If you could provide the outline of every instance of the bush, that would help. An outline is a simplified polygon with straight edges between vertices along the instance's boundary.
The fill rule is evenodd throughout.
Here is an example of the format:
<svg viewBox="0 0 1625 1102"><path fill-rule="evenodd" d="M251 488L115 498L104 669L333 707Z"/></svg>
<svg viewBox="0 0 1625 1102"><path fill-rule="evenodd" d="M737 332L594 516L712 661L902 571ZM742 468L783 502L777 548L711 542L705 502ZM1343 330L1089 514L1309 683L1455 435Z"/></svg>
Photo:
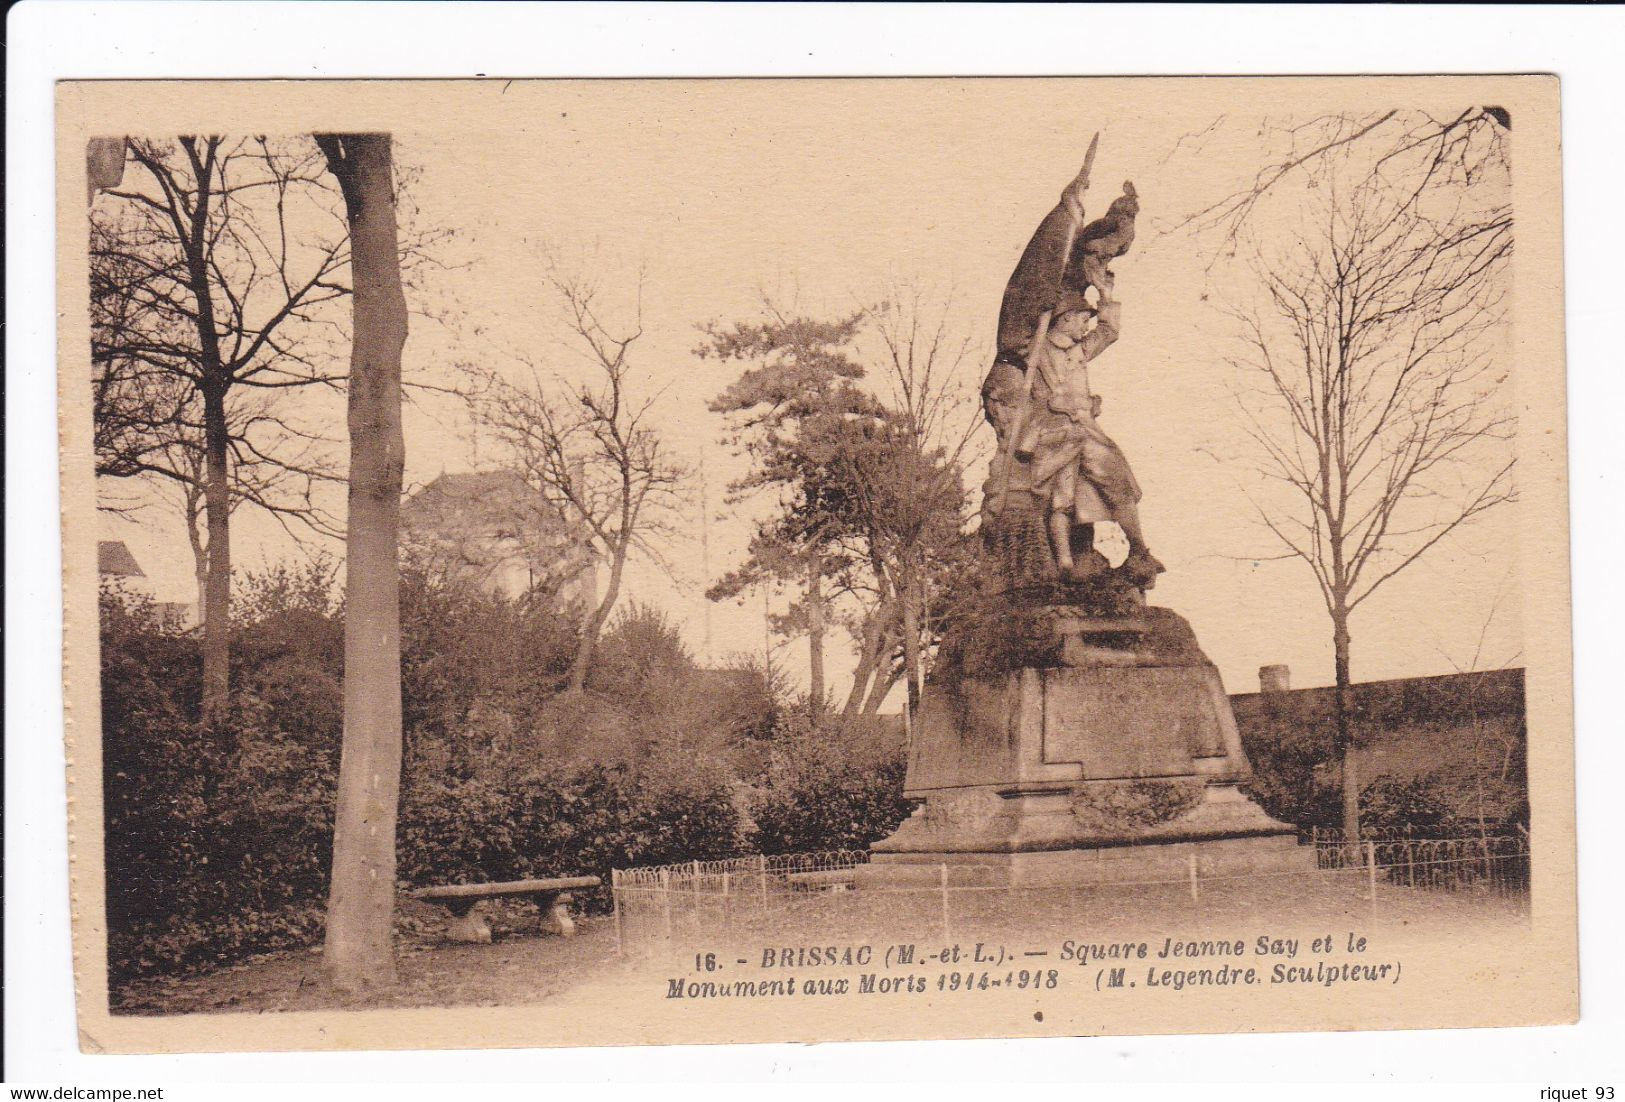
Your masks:
<svg viewBox="0 0 1625 1102"><path fill-rule="evenodd" d="M337 620L342 610L337 590L339 563L327 552L316 552L300 563L277 563L262 570L239 573L233 580L231 615L235 626L250 626L274 619L290 612L306 613L317 618Z"/></svg>
<svg viewBox="0 0 1625 1102"><path fill-rule="evenodd" d="M691 674L697 666L681 636L680 630L663 611L645 603L634 603L618 613L598 642L588 683L594 690L611 696L633 698L643 694L649 681L678 678Z"/></svg>
<svg viewBox="0 0 1625 1102"><path fill-rule="evenodd" d="M891 832L905 815L902 747L875 721L812 723L763 670L700 670L672 624L658 611L634 606L606 631L585 693L559 693L577 638L575 624L544 604L503 599L409 575L402 586L404 754L397 871L401 886L586 874L609 881L611 869L730 857L749 851L787 852L863 846ZM227 715L210 730L199 723L200 641L139 597L110 587L101 607L109 978L115 989L140 976L216 968L254 953L308 946L322 937L343 718L343 621L331 564L317 560L298 570L278 569L240 579L233 623L232 696ZM608 909L608 889L580 897L586 909Z"/></svg>
<svg viewBox="0 0 1625 1102"><path fill-rule="evenodd" d="M212 731L193 723L191 701L181 686L196 686L199 660L197 640L155 620L149 603L112 590L103 593L103 723L107 909L110 979L115 984L142 974L226 963L249 953L307 944L321 929L320 901L325 895L331 834L336 737L313 738L310 729L283 729L277 721L309 719L295 709L270 707L250 690L237 693L228 720Z"/></svg>
<svg viewBox="0 0 1625 1102"><path fill-rule="evenodd" d="M642 767L653 755L686 755L725 767L735 777L747 771L750 744L773 727L782 707L767 678L749 667L706 669L699 667L683 644L679 631L663 612L635 604L616 617L599 642L585 692L552 694L525 714L512 716L512 737L494 740L486 762L475 770L485 776L528 772L539 762L585 767L591 765Z"/></svg>
<svg viewBox="0 0 1625 1102"><path fill-rule="evenodd" d="M1425 777L1408 780L1382 775L1362 789L1360 818L1362 831L1373 835L1403 831L1422 837L1435 836L1442 837L1460 833L1453 811L1443 794L1436 778Z"/></svg>
<svg viewBox="0 0 1625 1102"><path fill-rule="evenodd" d="M419 572L404 573L401 589L403 723L408 760L418 754L431 756L449 775L466 778L477 772L490 752L507 749L503 736L527 729L561 685L575 651L577 622L544 599L507 600L466 585L433 581Z"/></svg>
<svg viewBox="0 0 1625 1102"><path fill-rule="evenodd" d="M606 888L582 897L589 909L608 910L610 869L736 856L740 851L739 819L730 797L728 779L718 771L701 766L674 777L667 762L643 768L591 766L579 769L539 770L513 781L474 779L444 783L426 778L414 783L404 795L398 837L398 878L406 886L578 875L599 875Z"/></svg>
<svg viewBox="0 0 1625 1102"><path fill-rule="evenodd" d="M1265 717L1243 733L1243 745L1254 770L1245 790L1270 814L1303 830L1313 827L1339 831L1342 823L1341 761L1333 751L1334 737L1329 725L1300 722L1299 717L1290 713L1279 717ZM1364 786L1360 798L1362 833L1376 835L1404 831L1420 837L1448 835L1465 829L1456 812L1456 804L1442 779L1432 775L1411 779L1381 774Z"/></svg>
<svg viewBox="0 0 1625 1102"><path fill-rule="evenodd" d="M328 569L318 564L302 572L279 570L241 580L233 640L233 695L228 715L211 731L197 723L200 640L164 618L152 602L114 587L104 591L101 604L106 851L110 978L115 987L138 976L217 967L256 952L302 947L320 940L327 892L342 719L343 628ZM552 696L573 647L573 626L549 610L409 578L403 589L407 725L398 855L402 885L586 873L608 880L611 867L733 856L740 851L741 821L726 756L706 751L732 724L691 674L667 670L668 687L646 683L631 707L598 696ZM594 725L630 741L620 759L578 763L525 753L528 734L539 722L576 743ZM631 688L640 671L620 664L631 652L612 631L610 657ZM587 907L607 906L608 891L582 899ZM671 706L649 710L669 690Z"/></svg>
<svg viewBox="0 0 1625 1102"><path fill-rule="evenodd" d="M749 805L754 824L748 847L757 853L776 854L864 848L894 832L912 808L902 795L907 758L901 746L888 744L871 721L846 723L832 719L822 728L793 729L770 752L769 763Z"/></svg>
<svg viewBox="0 0 1625 1102"><path fill-rule="evenodd" d="M1300 723L1294 714L1268 718L1272 722L1258 722L1242 731L1243 748L1254 771L1244 788L1271 816L1300 828L1337 826L1341 821L1341 795L1335 784L1335 770L1329 778L1325 766L1335 760L1335 732L1326 724Z"/></svg>

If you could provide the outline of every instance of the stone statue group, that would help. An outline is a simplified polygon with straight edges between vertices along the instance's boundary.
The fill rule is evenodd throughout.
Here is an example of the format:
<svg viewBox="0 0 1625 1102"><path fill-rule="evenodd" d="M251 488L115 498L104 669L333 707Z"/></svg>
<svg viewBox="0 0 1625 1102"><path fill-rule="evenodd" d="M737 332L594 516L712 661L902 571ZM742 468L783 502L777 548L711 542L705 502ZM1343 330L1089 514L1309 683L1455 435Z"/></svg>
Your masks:
<svg viewBox="0 0 1625 1102"><path fill-rule="evenodd" d="M1090 391L1088 365L1118 338L1122 316L1109 263L1126 252L1134 239L1138 197L1129 181L1101 218L1085 224L1083 202L1098 137L1078 174L1034 233L1007 284L999 317L996 359L982 386L983 410L997 437L998 449L983 490L983 536L1014 589L1061 584L1070 588L1114 580L1144 590L1164 568L1149 552L1139 518L1140 489L1122 451L1100 426L1101 398ZM1128 557L1115 571L1094 545L1094 524L1115 521L1128 541Z"/></svg>

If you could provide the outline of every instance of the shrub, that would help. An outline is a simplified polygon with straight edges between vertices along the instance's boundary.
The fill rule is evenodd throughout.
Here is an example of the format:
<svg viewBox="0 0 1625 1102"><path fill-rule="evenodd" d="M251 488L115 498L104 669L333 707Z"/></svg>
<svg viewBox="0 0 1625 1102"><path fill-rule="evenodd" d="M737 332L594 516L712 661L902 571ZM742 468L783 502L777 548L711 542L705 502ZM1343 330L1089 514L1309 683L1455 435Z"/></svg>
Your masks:
<svg viewBox="0 0 1625 1102"><path fill-rule="evenodd" d="M498 736L503 722L523 731L561 685L576 647L577 621L541 597L512 600L482 592L470 585L433 581L421 573L407 572L402 577L401 598L403 723L408 756L418 752L437 756L442 766L454 776L467 777L475 773L492 745L468 738L471 728L482 728ZM506 716L493 731L490 726L497 715Z"/></svg>
<svg viewBox="0 0 1625 1102"><path fill-rule="evenodd" d="M1254 769L1246 789L1270 815L1306 830L1310 827L1340 830L1342 817L1339 758L1333 751L1334 737L1328 724L1305 723L1295 713L1263 717L1243 734L1244 748ZM1464 830L1449 788L1437 775L1410 779L1381 774L1363 787L1360 800L1362 833L1408 832L1417 836L1436 836Z"/></svg>
<svg viewBox="0 0 1625 1102"><path fill-rule="evenodd" d="M1363 832L1374 834L1396 831L1407 831L1418 836L1445 836L1459 832L1452 809L1442 793L1437 779L1432 777L1410 779L1382 776L1365 786L1361 794L1361 826Z"/></svg>
<svg viewBox="0 0 1625 1102"><path fill-rule="evenodd" d="M888 832L907 810L900 800L902 759L895 746L880 753L854 730L813 732L758 670L699 670L669 620L651 609L631 608L606 632L587 693L557 692L575 645L576 625L544 601L511 601L408 574L402 588L405 745L397 872L402 886L586 873L608 880L612 868L735 856L754 835L748 814L759 810L777 849L861 845ZM218 967L252 953L311 945L322 936L343 715L343 621L331 565L318 560L301 569L276 569L240 579L233 628L232 698L226 716L210 730L198 723L201 658L198 637L165 620L154 603L115 588L104 591L101 611L109 960L114 991L135 977ZM586 908L608 908L608 889L581 898Z"/></svg>
<svg viewBox="0 0 1625 1102"><path fill-rule="evenodd" d="M728 781L720 771L702 766L673 771L671 763L655 762L639 770L628 766L541 770L513 780L471 779L442 783L427 777L413 784L404 795L398 838L398 876L404 885L511 880L535 877L597 875L607 889L586 895L589 909L607 909L611 868L733 856L740 852L739 819L730 798Z"/></svg>
<svg viewBox="0 0 1625 1102"><path fill-rule="evenodd" d="M119 740L136 755L110 755L108 872L110 948L115 983L143 974L218 966L254 952L309 945L320 937L328 881L335 777L318 757L241 708L230 726L245 748L229 751L225 739L186 728L183 738ZM733 856L740 852L740 824L725 774L699 764L654 762L637 771L626 767L542 770L512 781L416 778L403 792L398 838L398 880L404 886L595 874L609 884L611 868ZM588 910L608 910L608 889L579 897Z"/></svg>
<svg viewBox="0 0 1625 1102"><path fill-rule="evenodd" d="M598 642L588 684L606 695L630 698L642 695L649 680L686 676L696 670L696 664L681 636L680 630L663 611L645 603L635 603L619 612Z"/></svg>
<svg viewBox="0 0 1625 1102"><path fill-rule="evenodd" d="M320 939L327 891L342 718L342 624L319 582L282 572L244 586L253 594L235 625L233 695L228 715L212 731L197 724L200 659L198 638L165 621L153 602L113 587L102 598L103 713L110 980L116 988L137 976L217 967L253 953L308 945ZM528 647L526 641L563 639L556 615L479 595L421 587L404 604L410 684L398 872L404 885L586 873L608 880L611 867L732 856L740 851L740 818L726 761L677 740L668 748L646 738L618 762L578 764L522 755L521 736L530 714L556 713L561 737L580 736L583 719L660 732L664 723L591 696L550 698L546 670L569 646ZM680 722L700 724L716 710L696 706ZM607 891L582 903L607 907ZM527 663L541 653L542 674Z"/></svg>
<svg viewBox="0 0 1625 1102"><path fill-rule="evenodd" d="M1328 724L1300 722L1294 713L1266 717L1242 731L1243 747L1254 771L1244 789L1273 817L1305 829L1311 826L1332 827L1341 822L1341 796L1335 784L1335 770L1329 778L1325 766L1335 760L1335 734Z"/></svg>
<svg viewBox="0 0 1625 1102"><path fill-rule="evenodd" d="M277 563L260 570L239 573L233 580L231 615L236 625L249 626L292 612L303 612L322 619L337 618L342 605L337 588L339 564L330 554L319 550L300 563Z"/></svg>
<svg viewBox="0 0 1625 1102"><path fill-rule="evenodd" d="M228 721L210 730L155 712L130 714L104 737L107 913L111 980L116 983L136 975L226 963L253 952L305 945L320 932L331 841L334 778L327 754L276 728L263 704L245 695L237 697Z"/></svg>
<svg viewBox="0 0 1625 1102"><path fill-rule="evenodd" d="M909 813L911 806L902 796L906 757L901 746L886 743L873 723L845 723L832 718L822 729L809 727L793 731L770 751L769 763L749 805L754 827L749 836L750 850L772 854L863 848L893 832Z"/></svg>
<svg viewBox="0 0 1625 1102"><path fill-rule="evenodd" d="M237 627L232 702L226 718L211 730L197 723L200 658L198 637L159 617L151 601L108 587L101 602L105 864L110 980L116 985L138 975L214 966L260 951L306 945L320 933L331 843L331 822L342 706L334 656L335 626L319 613L263 603Z"/></svg>

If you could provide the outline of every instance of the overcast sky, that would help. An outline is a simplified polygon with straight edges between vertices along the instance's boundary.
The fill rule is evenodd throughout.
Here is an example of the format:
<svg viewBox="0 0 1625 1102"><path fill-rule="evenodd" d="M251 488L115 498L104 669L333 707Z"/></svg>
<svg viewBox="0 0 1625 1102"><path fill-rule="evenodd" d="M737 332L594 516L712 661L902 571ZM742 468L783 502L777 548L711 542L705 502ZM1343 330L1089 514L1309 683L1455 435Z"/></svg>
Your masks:
<svg viewBox="0 0 1625 1102"><path fill-rule="evenodd" d="M1249 178L1263 160L1258 126L1267 110L1370 109L1370 103L1307 102L1263 94L1221 101L1188 81L1179 95L1149 96L1150 82L845 82L514 85L507 100L450 125L398 128L398 159L420 171L412 192L425 222L457 229L444 254L456 269L427 276L416 305L446 315L445 324L417 321L406 351L409 373L452 380L461 361L508 368L514 349L571 377L582 367L565 349L541 273L548 255L590 266L627 318L641 268L644 339L637 346L638 387L658 396L659 427L689 462L704 461L710 489L709 573L702 564L699 509L688 516L689 539L671 548L676 578L637 563L624 599L656 602L681 620L696 652L703 646L706 583L737 563L749 533L749 513L722 506L722 484L742 471L707 403L739 369L693 356L699 322L752 318L764 289L812 314L832 314L883 296L898 279L953 298L949 321L984 351L961 372L967 395L981 384L1003 284L1034 227L1075 172L1092 133L1101 132L1089 212L1098 214L1127 177L1142 199L1140 242L1114 266L1124 311L1122 339L1093 365L1091 383L1106 400L1102 423L1124 449L1144 490L1143 517L1153 550L1168 568L1150 598L1187 616L1231 691L1253 690L1260 664L1289 663L1296 685L1328 684L1332 673L1329 620L1303 563L1263 560L1277 552L1241 493L1246 448L1227 389L1228 327L1214 305L1232 291L1203 240L1156 230ZM1513 505L1439 547L1364 605L1353 622L1356 680L1420 675L1521 662L1516 559L1518 517ZM428 399L407 414L407 484L496 462L451 403ZM107 520L104 535L127 541L163 599L192 600L191 561L181 526L152 517L142 529ZM711 607L712 658L763 648L761 602ZM233 556L245 568L298 552L273 524L238 513ZM828 670L834 692L845 694L851 650L832 645ZM805 680L805 645L791 642L779 653L792 675ZM1201 143L1179 143L1223 114L1227 119Z"/></svg>

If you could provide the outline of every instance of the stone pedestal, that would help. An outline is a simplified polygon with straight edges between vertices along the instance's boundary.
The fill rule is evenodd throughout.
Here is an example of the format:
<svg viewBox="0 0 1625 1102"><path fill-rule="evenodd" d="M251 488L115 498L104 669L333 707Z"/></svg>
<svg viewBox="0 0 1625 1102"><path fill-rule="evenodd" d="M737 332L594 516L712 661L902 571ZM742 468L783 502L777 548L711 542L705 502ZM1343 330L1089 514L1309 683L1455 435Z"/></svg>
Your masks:
<svg viewBox="0 0 1625 1102"><path fill-rule="evenodd" d="M873 845L870 878L938 877L946 864L953 879L977 883L1055 884L1164 879L1188 874L1193 853L1204 876L1313 870L1313 851L1296 845L1294 828L1269 816L1237 787L1251 772L1218 671L1201 651L1186 621L1166 609L1149 608L1128 617L1094 617L1061 605L1038 610L1024 627L1026 641L1018 659L1003 670L984 653L972 663L954 645L923 701L904 789L920 805L893 835Z"/></svg>

